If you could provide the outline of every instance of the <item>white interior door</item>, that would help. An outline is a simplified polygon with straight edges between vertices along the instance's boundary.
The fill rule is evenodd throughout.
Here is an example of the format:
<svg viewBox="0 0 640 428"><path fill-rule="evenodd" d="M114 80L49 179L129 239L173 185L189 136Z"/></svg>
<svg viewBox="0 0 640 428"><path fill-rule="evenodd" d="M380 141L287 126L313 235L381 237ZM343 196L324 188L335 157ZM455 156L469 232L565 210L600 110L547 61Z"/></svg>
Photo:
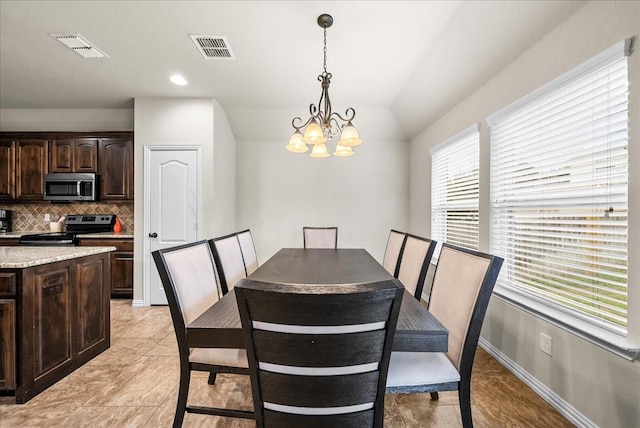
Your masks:
<svg viewBox="0 0 640 428"><path fill-rule="evenodd" d="M159 146L145 148L145 177L148 183L145 187L145 221L146 228L144 232L147 243L145 253L148 257L145 286L149 298L144 301L152 305L168 304L154 261L150 255L153 251L188 243L199 239L201 216L201 186L200 147L173 147Z"/></svg>

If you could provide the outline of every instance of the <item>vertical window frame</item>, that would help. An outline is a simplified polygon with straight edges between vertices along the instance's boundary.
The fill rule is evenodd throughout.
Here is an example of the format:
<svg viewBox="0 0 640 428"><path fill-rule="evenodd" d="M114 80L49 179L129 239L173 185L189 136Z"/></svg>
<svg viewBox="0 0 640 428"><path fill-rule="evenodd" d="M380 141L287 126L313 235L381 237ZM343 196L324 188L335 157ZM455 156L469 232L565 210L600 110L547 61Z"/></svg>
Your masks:
<svg viewBox="0 0 640 428"><path fill-rule="evenodd" d="M480 122L471 126L430 149L431 161L431 238L437 241L438 245L432 258L433 262L437 261L442 243L446 242L479 251L479 205L480 127ZM449 209L459 213L457 224L449 221ZM446 183L459 182L453 184L454 190ZM472 216L471 223L467 219Z"/></svg>
<svg viewBox="0 0 640 428"><path fill-rule="evenodd" d="M496 225L500 215L498 211L504 208L498 198L495 181L496 171L504 165L495 165L496 156L495 131L506 118L523 111L533 103L592 74L598 69L620 61L625 61L630 52L630 39L620 42L546 85L487 118L491 133L491 251L506 258L505 264L513 263L513 259L500 251L505 245L499 234L506 232ZM524 288L510 282L509 268L504 269L496 288L496 293L509 301L527 306L536 314L543 312L551 313L557 324L571 328L572 324L586 331L583 336L597 343L614 342L620 344L616 352L627 357L638 358L638 349L626 342L627 327L577 312L556 301L548 299L536 294L532 294ZM626 66L627 87L625 112L626 116L625 136L628 147L629 118L628 113L629 96L628 91L628 66ZM628 211L628 172L629 160L627 152L625 163L627 174L625 208L625 219ZM610 331L614 335L606 334L598 339L598 332L589 326ZM625 244L626 250L625 255L627 269L629 264L628 249L628 240ZM628 236L628 222L624 221L626 229ZM619 336L624 340L618 340L613 336ZM627 298L628 304L628 288L626 288ZM614 202L604 201L609 204Z"/></svg>

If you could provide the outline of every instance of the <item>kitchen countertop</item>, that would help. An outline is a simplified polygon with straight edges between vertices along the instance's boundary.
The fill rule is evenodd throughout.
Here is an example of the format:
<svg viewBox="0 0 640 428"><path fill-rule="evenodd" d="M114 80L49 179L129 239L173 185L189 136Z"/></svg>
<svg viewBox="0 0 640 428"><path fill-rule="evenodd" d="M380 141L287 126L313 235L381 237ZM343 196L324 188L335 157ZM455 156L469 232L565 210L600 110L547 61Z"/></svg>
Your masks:
<svg viewBox="0 0 640 428"><path fill-rule="evenodd" d="M119 232L121 233L109 232L99 232L101 233L96 233L78 234L78 238L98 238L105 239L103 238L114 239L133 239L134 235L131 233ZM5 233L0 233L0 240L3 238L11 238L15 239L25 235L48 233L52 232L48 230L43 231L16 231Z"/></svg>
<svg viewBox="0 0 640 428"><path fill-rule="evenodd" d="M12 232L0 233L0 239L5 238L19 238L23 235L40 233L44 233L46 232L32 231L25 231L17 232L19 231L14 231Z"/></svg>
<svg viewBox="0 0 640 428"><path fill-rule="evenodd" d="M129 233L119 232L120 233L112 232L100 232L98 233L94 233L78 234L77 237L81 239L93 238L110 239L133 239L134 235Z"/></svg>
<svg viewBox="0 0 640 428"><path fill-rule="evenodd" d="M4 247L0 246L0 269L6 269L25 268L66 260L113 251L116 251L116 247L71 247L49 246L14 246Z"/></svg>

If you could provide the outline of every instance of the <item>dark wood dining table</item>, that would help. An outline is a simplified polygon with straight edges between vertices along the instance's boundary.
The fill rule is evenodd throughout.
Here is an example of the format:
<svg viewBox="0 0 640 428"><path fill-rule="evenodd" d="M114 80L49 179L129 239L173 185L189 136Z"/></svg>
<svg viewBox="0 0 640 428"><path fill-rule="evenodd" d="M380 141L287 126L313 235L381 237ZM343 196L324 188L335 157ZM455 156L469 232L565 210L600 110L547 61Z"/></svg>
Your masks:
<svg viewBox="0 0 640 428"><path fill-rule="evenodd" d="M365 249L310 249L286 248L281 250L249 276L252 280L286 284L323 285L335 284L336 285L384 281L394 279ZM392 351L417 352L446 352L448 347L448 331L416 298L405 290L393 343ZM230 291L195 320L187 326L187 341L189 347L244 348L242 329L234 291Z"/></svg>

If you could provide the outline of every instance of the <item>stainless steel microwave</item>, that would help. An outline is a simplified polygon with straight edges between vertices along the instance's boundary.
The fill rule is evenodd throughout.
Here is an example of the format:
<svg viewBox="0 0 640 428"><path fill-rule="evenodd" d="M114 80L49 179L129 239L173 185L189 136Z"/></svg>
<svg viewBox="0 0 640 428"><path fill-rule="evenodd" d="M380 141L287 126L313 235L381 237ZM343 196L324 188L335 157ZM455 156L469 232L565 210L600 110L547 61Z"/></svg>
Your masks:
<svg viewBox="0 0 640 428"><path fill-rule="evenodd" d="M50 173L45 175L44 182L44 200L65 202L82 201L96 201L100 198L98 197L99 189L99 175L92 173Z"/></svg>

